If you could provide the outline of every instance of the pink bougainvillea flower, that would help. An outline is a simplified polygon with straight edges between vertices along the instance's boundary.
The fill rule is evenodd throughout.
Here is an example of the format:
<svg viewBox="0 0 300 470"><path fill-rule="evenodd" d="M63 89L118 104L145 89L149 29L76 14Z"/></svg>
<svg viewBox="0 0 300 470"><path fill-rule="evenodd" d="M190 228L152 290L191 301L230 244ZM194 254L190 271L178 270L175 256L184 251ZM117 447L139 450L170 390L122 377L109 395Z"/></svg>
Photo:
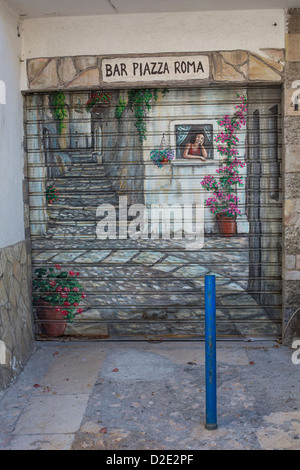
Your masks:
<svg viewBox="0 0 300 470"><path fill-rule="evenodd" d="M237 133L242 127L246 125L247 99L245 96L236 95L240 101L235 107L236 110L231 118L228 114L221 119L217 120L218 125L224 128L213 138L217 144L217 150L220 155L220 168L215 170L219 177L215 178L207 174L201 182L202 187L208 191L214 191L213 196L206 199L205 204L213 214L222 214L232 216L237 214L241 215L241 211L238 208L239 198L232 193L233 189L235 191L237 186L243 186L244 182L243 177L239 175L239 168L245 167L246 163L238 159L239 152L237 147L239 140Z"/></svg>
<svg viewBox="0 0 300 470"><path fill-rule="evenodd" d="M77 312L80 314L82 314L83 310L79 308L78 310L77 308Z"/></svg>
<svg viewBox="0 0 300 470"><path fill-rule="evenodd" d="M76 292L79 292L79 288L78 287L74 287L72 290Z"/></svg>
<svg viewBox="0 0 300 470"><path fill-rule="evenodd" d="M65 287L62 289L66 292L69 292L71 290L69 288Z"/></svg>

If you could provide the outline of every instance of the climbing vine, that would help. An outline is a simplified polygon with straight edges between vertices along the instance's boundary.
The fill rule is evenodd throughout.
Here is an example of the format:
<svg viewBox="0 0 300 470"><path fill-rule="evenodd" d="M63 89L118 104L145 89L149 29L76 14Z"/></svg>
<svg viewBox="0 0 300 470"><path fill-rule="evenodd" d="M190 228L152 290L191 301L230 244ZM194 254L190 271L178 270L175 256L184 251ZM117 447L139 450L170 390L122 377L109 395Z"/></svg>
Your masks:
<svg viewBox="0 0 300 470"><path fill-rule="evenodd" d="M135 126L138 132L140 142L143 142L146 138L147 127L146 122L147 112L151 109L153 101L157 101L158 97L158 89L132 89L127 91L127 103L124 98L120 98L116 106L115 111L115 115L118 120L120 120L127 106L134 114L135 120ZM167 93L166 89L162 91L163 96Z"/></svg>
<svg viewBox="0 0 300 470"><path fill-rule="evenodd" d="M64 93L59 91L53 94L52 101L53 109L53 113L58 122L58 129L60 134L61 134L63 129L66 127L64 123L64 119L67 115L67 112L65 102L65 97Z"/></svg>
<svg viewBox="0 0 300 470"><path fill-rule="evenodd" d="M218 125L223 129L220 133L216 135L215 140L218 145L217 150L222 159L222 163L216 171L219 175L219 179L207 174L200 184L208 191L213 191L213 197L205 199L205 204L213 214L221 214L232 218L242 214L238 207L239 199L234 193L236 186L242 187L245 183L239 173L239 168L243 168L246 164L238 158L239 153L237 148L239 140L236 134L237 131L246 125L247 101L246 96L241 96L237 93L237 98L241 101L235 106L236 110L232 117L226 115L217 121Z"/></svg>

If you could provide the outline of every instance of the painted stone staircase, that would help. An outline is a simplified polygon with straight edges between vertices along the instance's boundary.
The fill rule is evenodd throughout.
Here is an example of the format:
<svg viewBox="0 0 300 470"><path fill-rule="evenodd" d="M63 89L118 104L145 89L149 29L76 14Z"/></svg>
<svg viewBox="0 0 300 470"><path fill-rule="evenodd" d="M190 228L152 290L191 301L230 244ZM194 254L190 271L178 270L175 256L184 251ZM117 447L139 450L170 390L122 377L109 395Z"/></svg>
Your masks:
<svg viewBox="0 0 300 470"><path fill-rule="evenodd" d="M59 193L59 197L58 201L48 206L48 212L49 220L47 234L48 237L96 236L96 226L97 222L96 211L98 206L102 204L111 204L115 206L118 204L118 196L112 186L112 182L106 177L105 172L104 165L93 161L92 157L89 158L81 155L73 165L71 170L67 172L64 176L57 178L53 181Z"/></svg>

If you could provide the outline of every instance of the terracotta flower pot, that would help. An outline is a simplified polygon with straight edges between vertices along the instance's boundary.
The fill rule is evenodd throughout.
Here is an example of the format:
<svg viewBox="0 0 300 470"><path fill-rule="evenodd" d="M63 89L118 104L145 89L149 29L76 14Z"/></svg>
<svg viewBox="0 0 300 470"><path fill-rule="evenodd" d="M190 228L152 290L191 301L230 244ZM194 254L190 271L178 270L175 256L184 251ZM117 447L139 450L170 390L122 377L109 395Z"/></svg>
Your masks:
<svg viewBox="0 0 300 470"><path fill-rule="evenodd" d="M170 162L169 161L167 158L163 158L161 161L162 164L166 164Z"/></svg>
<svg viewBox="0 0 300 470"><path fill-rule="evenodd" d="M236 218L234 217L229 217L224 215L218 214L217 217L219 228L220 234L226 237L231 237L236 235L237 229Z"/></svg>
<svg viewBox="0 0 300 470"><path fill-rule="evenodd" d="M56 311L55 307L50 304L49 302L39 299L35 305L37 309L37 316L41 321L40 325L43 333L50 336L63 336L67 323L65 319L60 312Z"/></svg>

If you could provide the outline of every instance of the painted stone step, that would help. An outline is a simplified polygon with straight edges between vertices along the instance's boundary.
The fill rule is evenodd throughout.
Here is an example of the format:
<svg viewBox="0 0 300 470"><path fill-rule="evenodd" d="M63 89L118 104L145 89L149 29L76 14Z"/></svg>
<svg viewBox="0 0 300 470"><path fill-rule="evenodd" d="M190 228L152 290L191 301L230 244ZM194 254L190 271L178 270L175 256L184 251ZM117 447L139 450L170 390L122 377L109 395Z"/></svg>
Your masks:
<svg viewBox="0 0 300 470"><path fill-rule="evenodd" d="M70 175L63 178L58 178L55 182L55 186L59 186L63 187L66 185L74 185L81 184L81 185L94 183L92 184L103 184L110 185L111 183L108 178L104 176L98 177L100 176L94 174L93 176L87 177L76 176Z"/></svg>
<svg viewBox="0 0 300 470"><path fill-rule="evenodd" d="M62 189L71 187L75 188L75 189L80 187L84 189L87 189L92 185L99 187L103 186L104 187L111 187L111 182L107 179L94 179L90 178L83 181L82 178L77 178L75 179L72 178L68 179L63 179L55 181L55 185L58 189Z"/></svg>
<svg viewBox="0 0 300 470"><path fill-rule="evenodd" d="M69 171L64 174L63 178L65 178L65 177L73 174L77 176L78 175L82 175L82 173L87 173L85 174L93 176L98 175L106 175L105 170L103 166L93 165L72 165L72 167Z"/></svg>
<svg viewBox="0 0 300 470"><path fill-rule="evenodd" d="M76 195L72 194L74 193L69 194L65 194L61 197L59 202L63 205L74 206L79 206L77 205L84 206L89 205L94 207L102 203L114 203L112 201L118 202L118 198L116 193L108 192L107 193L98 191L93 194L88 193L80 194L76 193ZM55 204L51 206L55 209ZM51 207L48 208L51 210Z"/></svg>
<svg viewBox="0 0 300 470"><path fill-rule="evenodd" d="M59 196L63 196L65 194L87 193L88 194L92 192L113 192L113 188L109 185L95 184L91 184L87 183L85 184L77 184L79 185L71 184L67 184L63 186L59 185L56 186L57 190L58 190Z"/></svg>
<svg viewBox="0 0 300 470"><path fill-rule="evenodd" d="M89 154L80 154L76 155L72 154L72 162L77 163L88 163L95 164L97 161L97 157L93 155Z"/></svg>

